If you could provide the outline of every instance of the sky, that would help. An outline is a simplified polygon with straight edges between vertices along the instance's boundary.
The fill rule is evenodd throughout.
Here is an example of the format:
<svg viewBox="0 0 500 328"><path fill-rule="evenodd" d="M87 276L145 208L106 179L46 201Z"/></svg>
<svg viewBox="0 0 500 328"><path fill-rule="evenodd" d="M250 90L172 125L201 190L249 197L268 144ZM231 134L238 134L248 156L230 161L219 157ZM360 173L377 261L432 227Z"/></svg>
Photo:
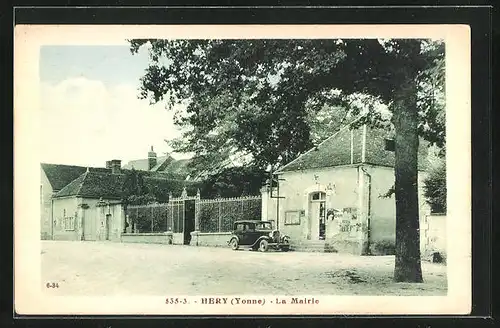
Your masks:
<svg viewBox="0 0 500 328"><path fill-rule="evenodd" d="M150 105L148 100L138 100L140 78L148 64L148 55L146 49L141 50L139 54L132 55L127 45L105 46L75 46L43 46L40 50L40 99L42 142L41 161L47 163L89 166L105 166L106 160L121 159L123 164L134 159L147 158L147 153L152 145L159 157L170 151L163 139L171 139L180 135L173 123L173 113L166 109L163 103ZM185 158L187 155L173 154L177 158Z"/></svg>

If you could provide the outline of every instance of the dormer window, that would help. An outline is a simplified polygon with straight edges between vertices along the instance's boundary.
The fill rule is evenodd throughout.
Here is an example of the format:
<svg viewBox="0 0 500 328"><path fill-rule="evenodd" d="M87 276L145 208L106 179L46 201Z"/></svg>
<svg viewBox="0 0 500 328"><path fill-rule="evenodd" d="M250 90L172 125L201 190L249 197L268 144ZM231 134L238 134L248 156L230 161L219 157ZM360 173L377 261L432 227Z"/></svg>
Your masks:
<svg viewBox="0 0 500 328"><path fill-rule="evenodd" d="M395 140L391 138L385 138L385 150L388 151L395 151Z"/></svg>

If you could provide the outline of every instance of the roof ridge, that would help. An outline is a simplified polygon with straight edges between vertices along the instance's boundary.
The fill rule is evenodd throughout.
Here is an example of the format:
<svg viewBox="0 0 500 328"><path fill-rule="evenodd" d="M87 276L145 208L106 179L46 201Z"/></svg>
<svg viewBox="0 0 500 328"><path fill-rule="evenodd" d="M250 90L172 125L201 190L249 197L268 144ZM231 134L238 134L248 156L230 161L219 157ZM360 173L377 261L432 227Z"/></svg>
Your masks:
<svg viewBox="0 0 500 328"><path fill-rule="evenodd" d="M40 162L40 165L47 165L60 166L77 167L85 168L86 166L77 165L65 164L50 163Z"/></svg>
<svg viewBox="0 0 500 328"><path fill-rule="evenodd" d="M138 161L141 161L148 160L148 157L144 157L146 158L137 158L128 160L127 163ZM159 158L167 158L165 159L171 158L175 160L175 158L173 156L169 155L163 155L155 157L158 159Z"/></svg>
<svg viewBox="0 0 500 328"><path fill-rule="evenodd" d="M40 162L40 165L43 166L47 165L54 166L60 166L78 168L84 168L97 169L107 169L106 167L98 166L92 166L78 165L66 164L48 163Z"/></svg>
<svg viewBox="0 0 500 328"><path fill-rule="evenodd" d="M80 191L89 171L87 171L82 174L78 176L78 177L71 181L57 192L55 196L59 195L60 194L64 194L65 190L70 188L73 183L79 179L81 179L82 180L77 190L74 195L78 195L78 194Z"/></svg>
<svg viewBox="0 0 500 328"><path fill-rule="evenodd" d="M90 172L89 168L88 166L86 172L82 174L83 177L81 182L80 183L80 184L75 194L78 195L79 195L83 187L85 181L87 177Z"/></svg>
<svg viewBox="0 0 500 328"><path fill-rule="evenodd" d="M175 160L170 156L166 156L163 158L159 157L157 157L162 159L158 161L156 165L151 168L150 171L155 171L155 172L170 159Z"/></svg>
<svg viewBox="0 0 500 328"><path fill-rule="evenodd" d="M286 164L275 172L275 173L279 173L284 169L302 157L311 152L322 145L323 144L336 136L341 132L348 128L354 123L358 121L365 116L367 115L365 114L366 115L361 115L355 119L351 122L347 124L342 127L332 135L325 139L317 145L311 148L307 151L305 153L301 154L293 160Z"/></svg>

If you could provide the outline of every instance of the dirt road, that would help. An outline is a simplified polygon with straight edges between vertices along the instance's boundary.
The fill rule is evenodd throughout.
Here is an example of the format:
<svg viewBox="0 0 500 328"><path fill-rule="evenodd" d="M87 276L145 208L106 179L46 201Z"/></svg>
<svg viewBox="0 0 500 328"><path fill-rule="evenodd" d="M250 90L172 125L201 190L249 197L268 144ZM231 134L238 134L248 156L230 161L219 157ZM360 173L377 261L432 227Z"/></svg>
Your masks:
<svg viewBox="0 0 500 328"><path fill-rule="evenodd" d="M332 295L446 295L446 266L439 264L423 263L424 284L395 283L391 281L394 264L394 256L364 257L331 253L271 252L233 251L227 248L215 248L187 246L93 242L42 241L42 282L44 290L46 282L58 282L59 288L51 290L51 293L66 295L114 295L212 295L235 294L266 294L289 295L311 294Z"/></svg>

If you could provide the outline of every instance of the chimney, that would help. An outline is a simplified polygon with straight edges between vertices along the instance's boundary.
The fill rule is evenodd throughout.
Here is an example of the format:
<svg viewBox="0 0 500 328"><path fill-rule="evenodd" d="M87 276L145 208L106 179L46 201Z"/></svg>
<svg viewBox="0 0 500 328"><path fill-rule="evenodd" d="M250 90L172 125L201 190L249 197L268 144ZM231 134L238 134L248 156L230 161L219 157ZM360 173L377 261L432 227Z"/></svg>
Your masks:
<svg viewBox="0 0 500 328"><path fill-rule="evenodd" d="M121 160L115 160L117 159L109 161L110 163L110 167L113 175L114 174L120 174L121 172Z"/></svg>
<svg viewBox="0 0 500 328"><path fill-rule="evenodd" d="M154 146L151 146L151 150L148 153L148 170L151 170L155 165L156 167L157 161L157 154L154 152L153 147Z"/></svg>
<svg viewBox="0 0 500 328"><path fill-rule="evenodd" d="M106 169L111 169L112 168L111 165L111 161L106 161Z"/></svg>

